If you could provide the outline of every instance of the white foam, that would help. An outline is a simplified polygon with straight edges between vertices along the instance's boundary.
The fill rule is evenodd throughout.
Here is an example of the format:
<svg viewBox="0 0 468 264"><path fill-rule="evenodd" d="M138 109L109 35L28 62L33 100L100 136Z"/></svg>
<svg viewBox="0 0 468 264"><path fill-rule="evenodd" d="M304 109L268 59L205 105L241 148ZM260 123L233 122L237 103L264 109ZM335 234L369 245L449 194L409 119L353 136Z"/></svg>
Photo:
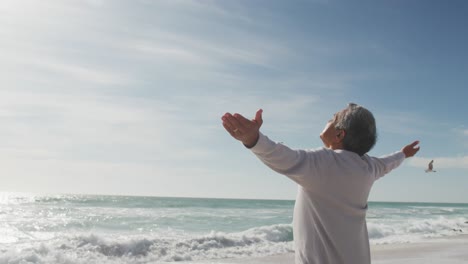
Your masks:
<svg viewBox="0 0 468 264"><path fill-rule="evenodd" d="M404 243L420 241L426 238L450 236L454 236L468 232L468 225L465 223L467 219L459 218L448 218L440 216L436 218L420 219L410 219L397 221L385 220L380 219L376 220L368 221L368 232L371 243L375 244Z"/></svg>
<svg viewBox="0 0 468 264"><path fill-rule="evenodd" d="M233 233L212 232L206 235L181 239L173 239L138 237L105 237L93 234L64 237L57 237L51 240L31 242L24 244L12 244L10 248L0 247L0 264L7 263L16 264L27 263L145 263L159 261L180 261L247 257L256 256L265 256L293 252L292 237L292 225L272 225L247 230L243 232Z"/></svg>

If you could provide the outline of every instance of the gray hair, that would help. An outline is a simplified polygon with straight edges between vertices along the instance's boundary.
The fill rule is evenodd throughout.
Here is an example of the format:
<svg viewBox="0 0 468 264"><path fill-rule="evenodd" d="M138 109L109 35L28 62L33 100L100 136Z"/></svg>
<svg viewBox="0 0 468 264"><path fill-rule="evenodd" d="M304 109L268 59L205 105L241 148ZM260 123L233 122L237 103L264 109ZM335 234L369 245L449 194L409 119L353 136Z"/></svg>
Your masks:
<svg viewBox="0 0 468 264"><path fill-rule="evenodd" d="M345 131L345 136L343 140L343 146L345 150L354 152L362 156L372 149L377 140L376 122L373 115L370 111L363 107L354 103L348 103L348 107L337 113L335 121L335 129L340 129Z"/></svg>

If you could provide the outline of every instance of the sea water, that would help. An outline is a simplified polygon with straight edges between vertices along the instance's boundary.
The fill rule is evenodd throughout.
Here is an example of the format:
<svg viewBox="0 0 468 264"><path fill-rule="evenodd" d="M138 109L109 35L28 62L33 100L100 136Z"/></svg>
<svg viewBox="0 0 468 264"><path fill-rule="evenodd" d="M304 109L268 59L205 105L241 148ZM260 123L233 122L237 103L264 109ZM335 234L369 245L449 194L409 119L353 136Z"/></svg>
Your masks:
<svg viewBox="0 0 468 264"><path fill-rule="evenodd" d="M218 259L256 257L294 252L292 226L292 220L294 201L279 200L213 199L78 195L35 195L0 193L0 263L153 263L183 261L209 261ZM420 241L435 237L445 237L468 233L468 204L406 203L370 202L367 217L370 244L408 243Z"/></svg>

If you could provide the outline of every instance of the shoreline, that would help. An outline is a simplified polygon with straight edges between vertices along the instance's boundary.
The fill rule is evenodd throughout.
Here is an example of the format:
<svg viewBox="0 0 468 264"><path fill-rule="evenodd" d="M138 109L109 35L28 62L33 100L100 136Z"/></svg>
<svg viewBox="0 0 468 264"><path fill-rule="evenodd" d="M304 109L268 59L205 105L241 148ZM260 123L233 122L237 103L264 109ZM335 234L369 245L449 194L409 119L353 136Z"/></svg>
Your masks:
<svg viewBox="0 0 468 264"><path fill-rule="evenodd" d="M371 260L373 264L425 264L429 263L446 264L464 264L468 263L468 234L461 234L453 237L433 238L424 241L412 243L391 244L371 245ZM226 259L199 261L190 261L182 263L213 264L237 264L241 263L256 264L264 264L268 263L277 264L294 264L294 253L275 255L271 256L233 259Z"/></svg>

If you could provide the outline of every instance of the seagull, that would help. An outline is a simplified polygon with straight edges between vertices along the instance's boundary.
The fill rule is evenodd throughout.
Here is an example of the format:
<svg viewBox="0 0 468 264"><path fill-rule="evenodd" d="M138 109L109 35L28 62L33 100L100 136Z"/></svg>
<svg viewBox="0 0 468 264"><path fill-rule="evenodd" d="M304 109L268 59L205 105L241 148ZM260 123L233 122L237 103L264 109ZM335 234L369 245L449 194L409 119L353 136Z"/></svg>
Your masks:
<svg viewBox="0 0 468 264"><path fill-rule="evenodd" d="M426 173L429 172L435 172L437 171L433 170L433 162L434 162L432 159L428 165L428 167L425 171Z"/></svg>

